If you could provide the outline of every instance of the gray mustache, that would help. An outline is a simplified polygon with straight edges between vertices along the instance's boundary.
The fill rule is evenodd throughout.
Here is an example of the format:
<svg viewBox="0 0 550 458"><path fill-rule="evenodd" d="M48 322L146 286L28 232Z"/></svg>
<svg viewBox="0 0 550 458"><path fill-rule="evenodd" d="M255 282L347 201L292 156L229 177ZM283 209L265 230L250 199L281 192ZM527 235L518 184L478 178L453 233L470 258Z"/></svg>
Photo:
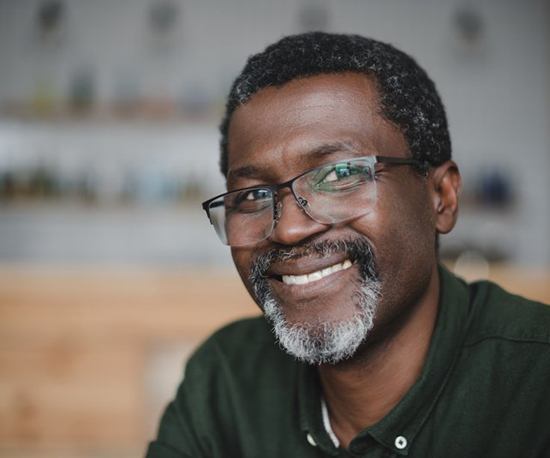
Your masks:
<svg viewBox="0 0 550 458"><path fill-rule="evenodd" d="M250 271L249 279L253 286L265 280L267 272L273 263L298 259L304 257L315 255L321 257L326 257L334 254L345 253L351 261L358 264L362 278L374 281L378 280L375 258L372 247L368 240L363 238L329 241L312 242L302 245L285 248L273 248L264 253L260 254L253 262Z"/></svg>

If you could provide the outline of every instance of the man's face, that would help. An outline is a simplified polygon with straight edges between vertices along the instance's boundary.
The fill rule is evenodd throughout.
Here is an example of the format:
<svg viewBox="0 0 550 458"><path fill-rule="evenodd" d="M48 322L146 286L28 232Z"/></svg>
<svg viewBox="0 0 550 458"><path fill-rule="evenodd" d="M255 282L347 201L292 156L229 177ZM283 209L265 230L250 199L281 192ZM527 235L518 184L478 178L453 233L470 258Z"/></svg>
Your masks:
<svg viewBox="0 0 550 458"><path fill-rule="evenodd" d="M313 363L335 362L351 356L361 343L376 342L404 322L425 293L436 264L435 243L435 218L428 180L409 166L381 167L376 179L377 199L370 212L356 219L337 224L322 224L313 220L300 208L288 189L280 192L281 214L270 238L251 246L232 248L233 259L244 284L274 324L280 341L292 354ZM231 190L262 184L274 184L284 182L311 168L342 159L371 155L410 157L407 144L400 130L381 116L375 84L367 76L354 73L320 75L292 81L279 88L263 88L233 113L229 131L227 186ZM331 273L308 283L290 284L282 280L322 271ZM306 338L310 356L288 346L303 347ZM331 348L336 346L348 348L331 354ZM280 334L294 330L293 336Z"/></svg>

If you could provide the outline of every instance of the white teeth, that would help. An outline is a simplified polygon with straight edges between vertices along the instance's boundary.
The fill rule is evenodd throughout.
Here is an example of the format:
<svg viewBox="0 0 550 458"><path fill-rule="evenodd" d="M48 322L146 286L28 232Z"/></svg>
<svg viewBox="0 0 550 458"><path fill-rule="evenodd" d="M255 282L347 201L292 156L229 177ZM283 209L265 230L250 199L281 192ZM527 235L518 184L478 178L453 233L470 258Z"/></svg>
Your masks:
<svg viewBox="0 0 550 458"><path fill-rule="evenodd" d="M326 268L321 271L321 278L330 274L333 272L333 267L331 266Z"/></svg>
<svg viewBox="0 0 550 458"><path fill-rule="evenodd" d="M290 285L295 285L306 284L312 282L317 281L333 273L350 268L352 266L352 262L347 258L344 262L333 265L318 271L313 272L309 274L301 275L283 275L282 278L283 283Z"/></svg>
<svg viewBox="0 0 550 458"><path fill-rule="evenodd" d="M307 275L307 278L308 282L316 281L321 279L322 277L323 279L323 275L322 271L318 271Z"/></svg>

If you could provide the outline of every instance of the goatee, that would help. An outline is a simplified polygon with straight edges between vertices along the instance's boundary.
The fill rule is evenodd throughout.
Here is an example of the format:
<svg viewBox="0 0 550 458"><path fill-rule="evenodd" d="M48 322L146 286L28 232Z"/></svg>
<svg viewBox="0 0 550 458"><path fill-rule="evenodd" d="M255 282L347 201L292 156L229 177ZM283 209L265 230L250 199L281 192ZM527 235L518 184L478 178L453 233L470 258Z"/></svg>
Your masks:
<svg viewBox="0 0 550 458"><path fill-rule="evenodd" d="M326 364L335 364L353 356L359 347L366 339L372 327L380 295L380 282L378 278L373 251L367 240L359 238L358 239L316 242L289 248L274 248L256 258L252 265L249 277L256 299L262 308L266 318L271 324L276 337L283 348L290 354L300 360L313 365ZM355 306L352 317L339 321L319 322L312 319L311 323L289 323L284 314L283 308L273 293L266 274L273 263L309 256L325 257L339 253L345 253L347 258L358 267L359 283L349 285L356 290L349 295Z"/></svg>

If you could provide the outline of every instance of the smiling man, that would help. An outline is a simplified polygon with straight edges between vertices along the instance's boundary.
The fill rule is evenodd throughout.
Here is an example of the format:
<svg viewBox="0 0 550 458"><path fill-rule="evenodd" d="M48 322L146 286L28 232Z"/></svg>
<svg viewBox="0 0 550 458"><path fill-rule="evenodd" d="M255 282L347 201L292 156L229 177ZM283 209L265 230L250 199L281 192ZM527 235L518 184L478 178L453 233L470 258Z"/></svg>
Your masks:
<svg viewBox="0 0 550 458"><path fill-rule="evenodd" d="M221 166L229 191L202 204L222 241L230 246L237 271L265 317L237 322L217 332L190 358L182 386L163 416L157 440L149 446L149 458L204 457L236 458L361 456L468 457L550 457L550 436L546 421L550 406L550 314L547 307L509 294L489 282L466 284L438 265L437 236L451 231L457 219L460 174L453 160L444 108L432 81L413 59L389 45L358 36L313 33L286 37L250 59L231 89L222 128Z"/></svg>

